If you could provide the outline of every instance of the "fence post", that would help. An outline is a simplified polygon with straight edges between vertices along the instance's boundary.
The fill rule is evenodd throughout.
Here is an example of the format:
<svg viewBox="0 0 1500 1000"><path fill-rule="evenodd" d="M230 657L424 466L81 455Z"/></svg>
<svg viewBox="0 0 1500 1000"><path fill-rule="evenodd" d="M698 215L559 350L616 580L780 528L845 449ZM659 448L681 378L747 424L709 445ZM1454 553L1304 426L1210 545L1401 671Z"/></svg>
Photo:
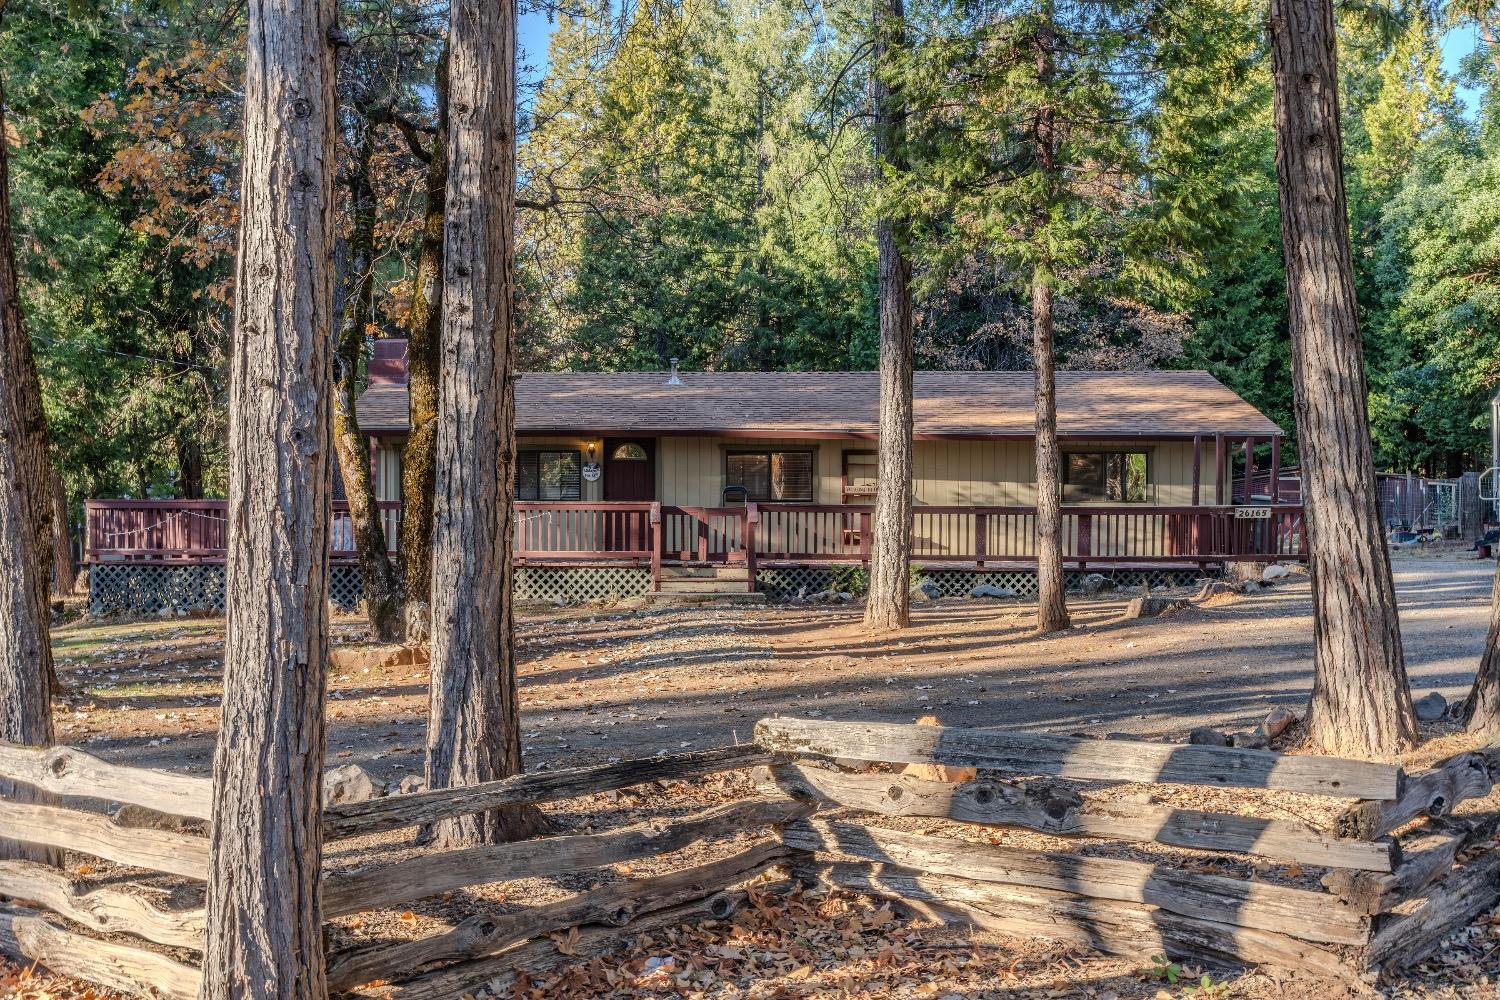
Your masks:
<svg viewBox="0 0 1500 1000"><path fill-rule="evenodd" d="M1080 569L1086 568L1087 560L1091 556L1092 530L1092 515L1087 513L1081 513L1077 515L1078 520L1077 535L1077 550L1078 564Z"/></svg>
<svg viewBox="0 0 1500 1000"><path fill-rule="evenodd" d="M984 566L987 553L987 533L988 513L982 509L975 511L975 541L976 565L981 568Z"/></svg>
<svg viewBox="0 0 1500 1000"><path fill-rule="evenodd" d="M871 512L867 511L861 511L859 517L859 535L860 557L862 565L868 566L870 559L871 540L870 538L872 522Z"/></svg>
<svg viewBox="0 0 1500 1000"><path fill-rule="evenodd" d="M746 504L744 517L742 523L742 543L747 571L747 591L753 594L756 590L757 561L756 550L756 533L758 522L758 506L753 501Z"/></svg>
<svg viewBox="0 0 1500 1000"><path fill-rule="evenodd" d="M652 502L649 516L651 527L651 569L652 593L661 593L663 534L662 533L662 512L660 502Z"/></svg>

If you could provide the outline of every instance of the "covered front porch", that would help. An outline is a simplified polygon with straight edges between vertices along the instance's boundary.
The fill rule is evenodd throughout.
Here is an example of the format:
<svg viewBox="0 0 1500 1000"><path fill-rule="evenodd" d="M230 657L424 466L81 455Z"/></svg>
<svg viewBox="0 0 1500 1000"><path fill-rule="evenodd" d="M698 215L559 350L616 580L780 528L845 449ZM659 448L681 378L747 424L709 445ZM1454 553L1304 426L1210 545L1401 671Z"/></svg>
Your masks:
<svg viewBox="0 0 1500 1000"><path fill-rule="evenodd" d="M519 502L514 505L514 559L517 567L628 567L650 570L651 590L660 592L664 566L742 566L746 590L754 591L759 569L868 564L874 508L870 504L749 503L726 506L678 506L655 502ZM1230 562L1304 560L1307 541L1300 504L1258 503L1237 505L1166 506L1088 504L1063 507L1064 562L1069 569L1209 569ZM91 564L216 564L226 557L225 501L96 500L87 502L87 562ZM913 562L943 570L1027 570L1035 567L1036 512L1033 506L917 506L913 512ZM356 556L347 505L336 504L330 515L330 554L335 563L352 563ZM392 551L396 545L399 504L386 502L379 505Z"/></svg>

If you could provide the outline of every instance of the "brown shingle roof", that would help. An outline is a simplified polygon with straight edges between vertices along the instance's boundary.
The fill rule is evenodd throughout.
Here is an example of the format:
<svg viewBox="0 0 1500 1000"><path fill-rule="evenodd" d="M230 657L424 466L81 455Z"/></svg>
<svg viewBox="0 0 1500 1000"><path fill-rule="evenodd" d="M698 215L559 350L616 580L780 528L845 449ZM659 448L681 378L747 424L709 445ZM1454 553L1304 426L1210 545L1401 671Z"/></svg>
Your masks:
<svg viewBox="0 0 1500 1000"><path fill-rule="evenodd" d="M528 373L517 382L517 431L527 434L568 433L673 434L695 432L779 435L873 435L877 424L877 372L683 373L681 386L666 386L664 373ZM1238 437L1281 433L1276 425L1205 371L1069 372L1057 374L1059 433L1072 437L1166 437L1221 433ZM1033 428L1033 375L1028 372L964 372L917 372L914 379L915 431L918 435L946 437L1031 436ZM405 387L377 386L359 400L359 421L366 431L397 431L406 429Z"/></svg>

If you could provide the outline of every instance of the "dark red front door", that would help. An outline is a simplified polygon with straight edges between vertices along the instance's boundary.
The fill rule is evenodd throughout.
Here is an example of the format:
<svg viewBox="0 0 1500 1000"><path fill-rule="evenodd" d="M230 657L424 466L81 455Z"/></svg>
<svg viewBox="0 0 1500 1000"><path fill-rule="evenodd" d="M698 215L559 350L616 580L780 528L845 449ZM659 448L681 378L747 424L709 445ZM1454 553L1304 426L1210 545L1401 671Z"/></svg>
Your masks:
<svg viewBox="0 0 1500 1000"><path fill-rule="evenodd" d="M604 439L603 492L605 501L650 501L655 499L654 439Z"/></svg>

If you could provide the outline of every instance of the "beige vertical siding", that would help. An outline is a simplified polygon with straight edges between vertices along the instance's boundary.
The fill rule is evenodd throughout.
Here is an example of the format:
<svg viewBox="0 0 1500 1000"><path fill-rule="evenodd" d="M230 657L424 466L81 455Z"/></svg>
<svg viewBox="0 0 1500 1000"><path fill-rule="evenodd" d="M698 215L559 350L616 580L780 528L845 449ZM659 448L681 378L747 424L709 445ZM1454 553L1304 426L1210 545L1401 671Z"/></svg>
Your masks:
<svg viewBox="0 0 1500 1000"><path fill-rule="evenodd" d="M1030 506L1035 502L1034 452L1030 441L926 440L914 444L914 493L917 504L942 505ZM767 447L814 451L816 476L815 501L823 504L840 503L843 452L871 450L875 445L868 441L739 439L682 436L661 438L657 448L659 499L666 504L716 506L722 497L726 451ZM1163 441L1130 446L1107 442L1068 442L1063 451L1140 447L1149 451L1148 476L1156 505L1189 505L1192 492L1192 441ZM1204 444L1202 502L1212 503L1213 452L1211 438Z"/></svg>
<svg viewBox="0 0 1500 1000"><path fill-rule="evenodd" d="M401 499L401 450L405 442L404 438L383 437L378 439L374 469L374 489L377 501L397 501Z"/></svg>
<svg viewBox="0 0 1500 1000"><path fill-rule="evenodd" d="M914 495L918 505L1030 506L1035 502L1034 450L1028 441L931 440L914 444ZM872 451L873 441L741 439L671 435L657 440L657 496L664 504L712 507L721 503L726 455L727 451L766 448L813 451L815 458L815 503L840 503L844 451ZM1149 451L1148 474L1156 504L1172 506L1191 504L1193 449L1192 441L1163 441L1139 445ZM400 438L382 438L377 454L375 487L378 500L400 499ZM587 462L587 445L595 444L595 461L602 461L602 440L576 437L525 437L518 442L521 449L554 448L577 450ZM1201 503L1213 504L1213 439L1203 442ZM1106 442L1068 442L1063 451L1124 448L1129 446ZM582 500L597 501L602 499L602 480L582 483Z"/></svg>

